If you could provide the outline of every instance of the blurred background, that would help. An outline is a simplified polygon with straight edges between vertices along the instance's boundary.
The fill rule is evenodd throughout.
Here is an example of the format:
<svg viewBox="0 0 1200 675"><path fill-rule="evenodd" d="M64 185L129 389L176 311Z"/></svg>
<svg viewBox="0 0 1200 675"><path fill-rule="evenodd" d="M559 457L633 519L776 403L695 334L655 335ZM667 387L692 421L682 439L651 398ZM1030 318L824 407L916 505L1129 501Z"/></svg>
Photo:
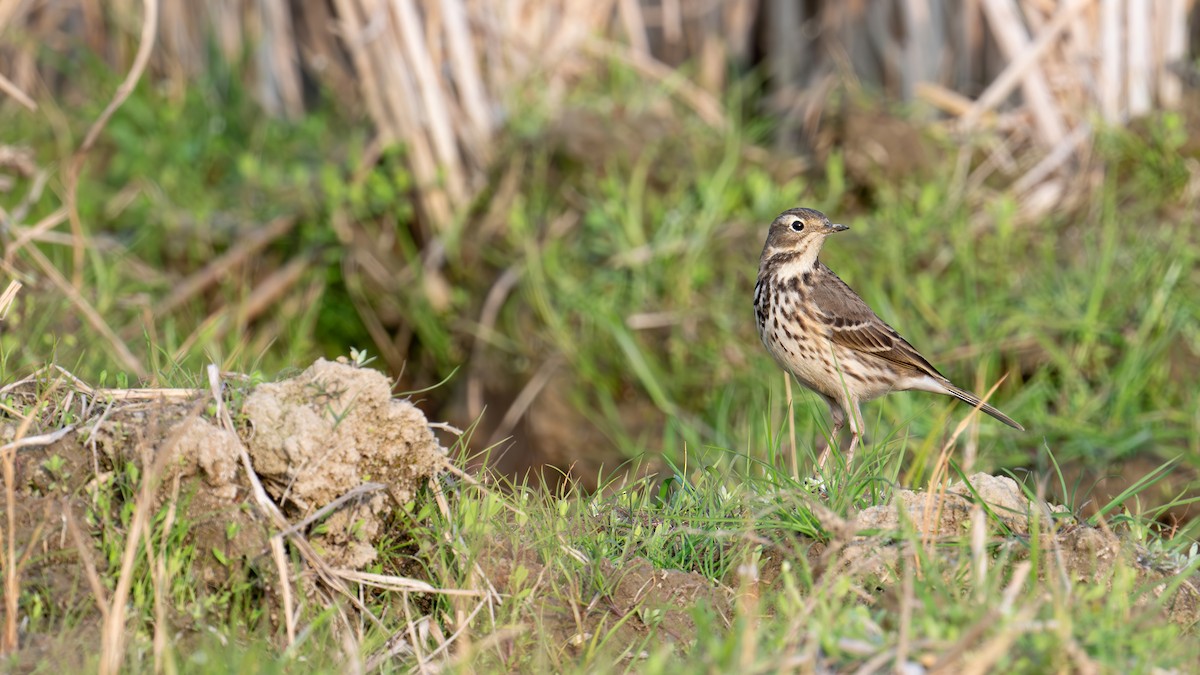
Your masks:
<svg viewBox="0 0 1200 675"><path fill-rule="evenodd" d="M779 459L793 436L806 454L829 428L825 405L797 387L789 408L783 374L765 353L752 327L751 292L766 226L782 209L809 205L853 227L823 253L824 260L954 381L980 392L1005 377L991 400L1031 430L1023 435L983 419L962 443L965 463L987 470L1066 470L1056 487L1086 504L1173 459L1179 464L1154 495L1164 503L1193 487L1200 460L1200 270L1200 62L1200 15L1193 0L406 0L254 1L0 0L0 233L4 276L24 285L0 328L0 377L8 382L51 362L98 386L189 386L211 361L230 371L276 374L365 348L432 417L471 429L472 461L559 485L566 476L589 490L615 472ZM869 437L892 453L901 482L917 484L966 410L943 398L902 393L866 406ZM1161 518L1177 525L1190 517L1178 507Z"/></svg>

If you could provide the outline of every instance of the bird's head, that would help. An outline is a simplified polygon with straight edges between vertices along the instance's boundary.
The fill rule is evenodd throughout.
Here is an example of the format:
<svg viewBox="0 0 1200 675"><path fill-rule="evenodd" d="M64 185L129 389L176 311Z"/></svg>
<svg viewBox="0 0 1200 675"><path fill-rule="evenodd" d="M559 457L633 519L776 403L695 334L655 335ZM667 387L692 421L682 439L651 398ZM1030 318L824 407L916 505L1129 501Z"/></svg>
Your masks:
<svg viewBox="0 0 1200 675"><path fill-rule="evenodd" d="M831 234L849 229L846 225L832 223L822 212L806 208L794 208L781 213L771 224L764 249L764 257L777 253L786 252L800 253L806 258L811 257L814 261L826 237Z"/></svg>

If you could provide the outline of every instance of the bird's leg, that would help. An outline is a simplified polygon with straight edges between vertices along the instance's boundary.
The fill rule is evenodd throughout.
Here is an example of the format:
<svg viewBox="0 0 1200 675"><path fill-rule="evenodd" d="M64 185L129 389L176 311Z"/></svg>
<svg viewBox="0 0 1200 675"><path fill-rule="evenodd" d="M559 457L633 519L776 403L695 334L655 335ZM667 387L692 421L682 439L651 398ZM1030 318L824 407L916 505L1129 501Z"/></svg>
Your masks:
<svg viewBox="0 0 1200 675"><path fill-rule="evenodd" d="M825 448L818 459L818 468L823 468L830 454L832 448L838 445L838 437L840 431L846 423L846 415L844 409L832 398L824 397L829 407L833 424L831 431L831 437Z"/></svg>
<svg viewBox="0 0 1200 675"><path fill-rule="evenodd" d="M843 424L835 422L831 434L832 438L826 445L818 459L818 468L823 468L831 452L831 450L837 443L838 435ZM851 448L851 453L853 450L853 445Z"/></svg>
<svg viewBox="0 0 1200 675"><path fill-rule="evenodd" d="M859 406L857 402L851 401L844 406L850 411L851 442L845 458L846 466L851 466L852 459L863 432L863 422Z"/></svg>

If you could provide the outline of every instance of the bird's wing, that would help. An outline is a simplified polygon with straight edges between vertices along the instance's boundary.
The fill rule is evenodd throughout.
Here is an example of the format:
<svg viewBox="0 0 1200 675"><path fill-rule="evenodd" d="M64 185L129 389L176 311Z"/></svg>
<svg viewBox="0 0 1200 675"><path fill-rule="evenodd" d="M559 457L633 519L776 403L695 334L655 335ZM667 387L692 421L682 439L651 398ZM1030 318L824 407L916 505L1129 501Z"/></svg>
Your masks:
<svg viewBox="0 0 1200 675"><path fill-rule="evenodd" d="M874 313L866 303L846 284L827 267L820 263L817 273L819 277L811 287L812 301L817 309L817 317L827 331L827 336L835 343L855 351L876 356L900 366L910 368L941 380L947 379L908 342Z"/></svg>

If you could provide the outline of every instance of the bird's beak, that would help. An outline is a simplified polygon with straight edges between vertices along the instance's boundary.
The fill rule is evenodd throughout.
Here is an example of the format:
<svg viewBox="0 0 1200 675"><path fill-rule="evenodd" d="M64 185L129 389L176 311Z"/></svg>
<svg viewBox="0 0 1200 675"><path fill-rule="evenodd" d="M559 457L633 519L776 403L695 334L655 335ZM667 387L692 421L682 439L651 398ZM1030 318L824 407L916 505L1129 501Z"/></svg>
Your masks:
<svg viewBox="0 0 1200 675"><path fill-rule="evenodd" d="M829 226L829 229L834 232L838 232L845 231L850 229L847 225L841 224L835 224L831 223Z"/></svg>

